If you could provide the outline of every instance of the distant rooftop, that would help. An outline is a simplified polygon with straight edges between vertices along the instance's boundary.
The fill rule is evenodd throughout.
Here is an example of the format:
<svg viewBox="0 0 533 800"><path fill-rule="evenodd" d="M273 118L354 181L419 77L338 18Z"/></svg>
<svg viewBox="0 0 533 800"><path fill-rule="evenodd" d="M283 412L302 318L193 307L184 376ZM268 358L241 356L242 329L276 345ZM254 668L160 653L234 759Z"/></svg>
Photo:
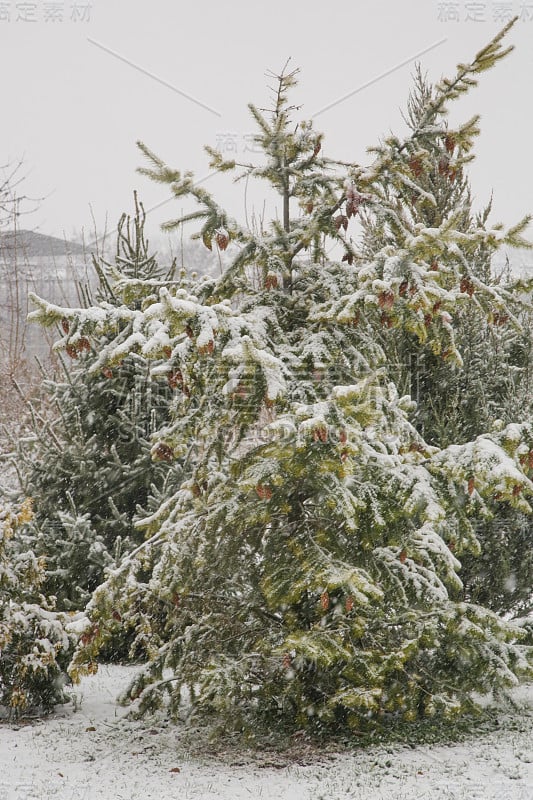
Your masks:
<svg viewBox="0 0 533 800"><path fill-rule="evenodd" d="M47 257L61 257L67 254L80 255L84 254L84 249L80 244L66 240L29 230L19 230L0 233L0 255L5 258L9 257L11 253L17 253L26 258Z"/></svg>

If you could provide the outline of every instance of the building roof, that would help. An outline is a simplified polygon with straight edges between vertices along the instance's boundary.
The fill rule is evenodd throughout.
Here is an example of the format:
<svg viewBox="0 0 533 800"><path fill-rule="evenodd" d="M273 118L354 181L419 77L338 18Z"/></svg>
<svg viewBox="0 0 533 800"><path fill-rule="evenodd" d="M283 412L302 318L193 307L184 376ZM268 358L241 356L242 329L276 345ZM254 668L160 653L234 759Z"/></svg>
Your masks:
<svg viewBox="0 0 533 800"><path fill-rule="evenodd" d="M46 257L59 257L67 255L81 255L85 252L81 244L29 230L19 230L17 231L7 231L0 234L0 254L5 258L9 258L11 253L27 258Z"/></svg>

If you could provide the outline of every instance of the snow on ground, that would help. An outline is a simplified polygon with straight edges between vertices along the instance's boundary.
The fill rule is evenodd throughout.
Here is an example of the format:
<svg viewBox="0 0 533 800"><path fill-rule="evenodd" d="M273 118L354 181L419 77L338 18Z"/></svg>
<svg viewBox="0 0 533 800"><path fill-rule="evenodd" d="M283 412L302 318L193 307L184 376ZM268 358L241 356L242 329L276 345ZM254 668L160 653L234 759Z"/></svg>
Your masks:
<svg viewBox="0 0 533 800"><path fill-rule="evenodd" d="M151 728L149 723L126 719L126 710L116 704L115 697L131 676L132 667L102 666L96 676L84 679L75 690L76 706L63 706L55 715L44 720L0 726L0 800L152 800L241 800L253 798L268 800L448 800L533 800L533 685L521 687L515 696L519 709L502 711L498 731L476 735L459 744L410 747L406 745L381 746L333 754L310 748L305 756L290 758L246 751L210 752L205 745L190 752L181 728L160 720Z"/></svg>

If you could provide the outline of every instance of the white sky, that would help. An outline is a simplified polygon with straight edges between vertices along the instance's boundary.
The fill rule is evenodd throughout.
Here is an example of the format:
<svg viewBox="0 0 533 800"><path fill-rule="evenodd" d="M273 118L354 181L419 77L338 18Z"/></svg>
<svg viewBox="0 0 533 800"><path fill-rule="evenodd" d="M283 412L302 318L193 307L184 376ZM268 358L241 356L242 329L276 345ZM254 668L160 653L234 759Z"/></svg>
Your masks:
<svg viewBox="0 0 533 800"><path fill-rule="evenodd" d="M507 39L517 48L501 65L481 78L480 86L458 103L451 120L462 121L479 112L482 116L482 131L471 175L475 197L481 206L494 189L494 219L510 223L533 209L533 108L531 100L533 76L533 2L472 2L440 3L435 0L302 2L275 0L263 4L252 0L177 2L173 0L93 0L89 14L82 0L73 12L74 0L19 2L0 2L0 62L3 108L0 132L0 163L24 157L25 192L43 198L38 211L22 224L59 237L82 227L91 235L91 207L99 230L114 226L122 211L130 211L135 187L148 209L169 197L168 189L151 183L134 171L143 162L134 142L140 138L174 168L193 170L198 179L208 174L208 162L202 144L234 146L240 158L246 158L247 137L254 129L246 107L249 100L260 106L268 104L266 70L280 71L287 58L302 70L294 101L303 104L301 116L306 119L345 95L352 95L317 116L314 125L325 133L326 154L365 164L365 149L388 131L403 130L400 109L405 107L415 61L420 59L431 80L453 74L456 63L469 60L504 25L500 15L509 9L524 16ZM231 176L212 177L204 184L241 217L243 206L243 186L231 187ZM150 230L181 211L172 200L150 216ZM248 195L248 213L260 211L260 193ZM443 5L457 12L458 21L440 21ZM475 9L486 21L466 20ZM64 20L47 21L53 13ZM35 22L16 18L33 15Z"/></svg>

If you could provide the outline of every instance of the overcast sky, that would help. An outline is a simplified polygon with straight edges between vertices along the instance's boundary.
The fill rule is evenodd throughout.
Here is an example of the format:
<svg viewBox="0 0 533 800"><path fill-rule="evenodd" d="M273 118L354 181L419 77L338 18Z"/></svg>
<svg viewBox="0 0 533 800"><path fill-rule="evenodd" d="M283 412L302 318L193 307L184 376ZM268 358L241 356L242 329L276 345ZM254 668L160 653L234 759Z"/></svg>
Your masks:
<svg viewBox="0 0 533 800"><path fill-rule="evenodd" d="M37 212L22 225L53 235L70 235L75 228L92 232L91 209L98 229L114 226L122 211L131 211L133 189L138 189L147 209L167 199L169 192L135 173L142 160L135 143L139 138L175 168L193 170L197 179L209 175L208 160L201 146L206 143L251 158L249 136L254 129L245 104L251 101L261 106L268 103L266 71L279 72L287 58L302 70L294 101L303 104L302 118L314 117L316 127L324 132L326 154L365 164L365 149L389 131L402 131L401 108L405 107L415 62L419 59L432 81L452 72L459 61L469 60L504 25L506 13L522 15L508 39L517 49L494 70L482 77L480 86L457 104L451 119L459 122L481 112L482 132L470 173L477 203L483 204L494 190L494 218L510 223L533 209L533 2L436 2L432 0L341 0L317 1L196 0L187 3L170 0L95 0L89 5L83 2L0 2L0 57L2 80L2 124L0 130L0 158L5 162L24 158L25 192L43 199ZM234 215L244 213L243 190L226 175L208 178L205 184L228 204ZM150 213L150 230L180 211L173 200ZM248 213L260 213L260 192L247 197Z"/></svg>

